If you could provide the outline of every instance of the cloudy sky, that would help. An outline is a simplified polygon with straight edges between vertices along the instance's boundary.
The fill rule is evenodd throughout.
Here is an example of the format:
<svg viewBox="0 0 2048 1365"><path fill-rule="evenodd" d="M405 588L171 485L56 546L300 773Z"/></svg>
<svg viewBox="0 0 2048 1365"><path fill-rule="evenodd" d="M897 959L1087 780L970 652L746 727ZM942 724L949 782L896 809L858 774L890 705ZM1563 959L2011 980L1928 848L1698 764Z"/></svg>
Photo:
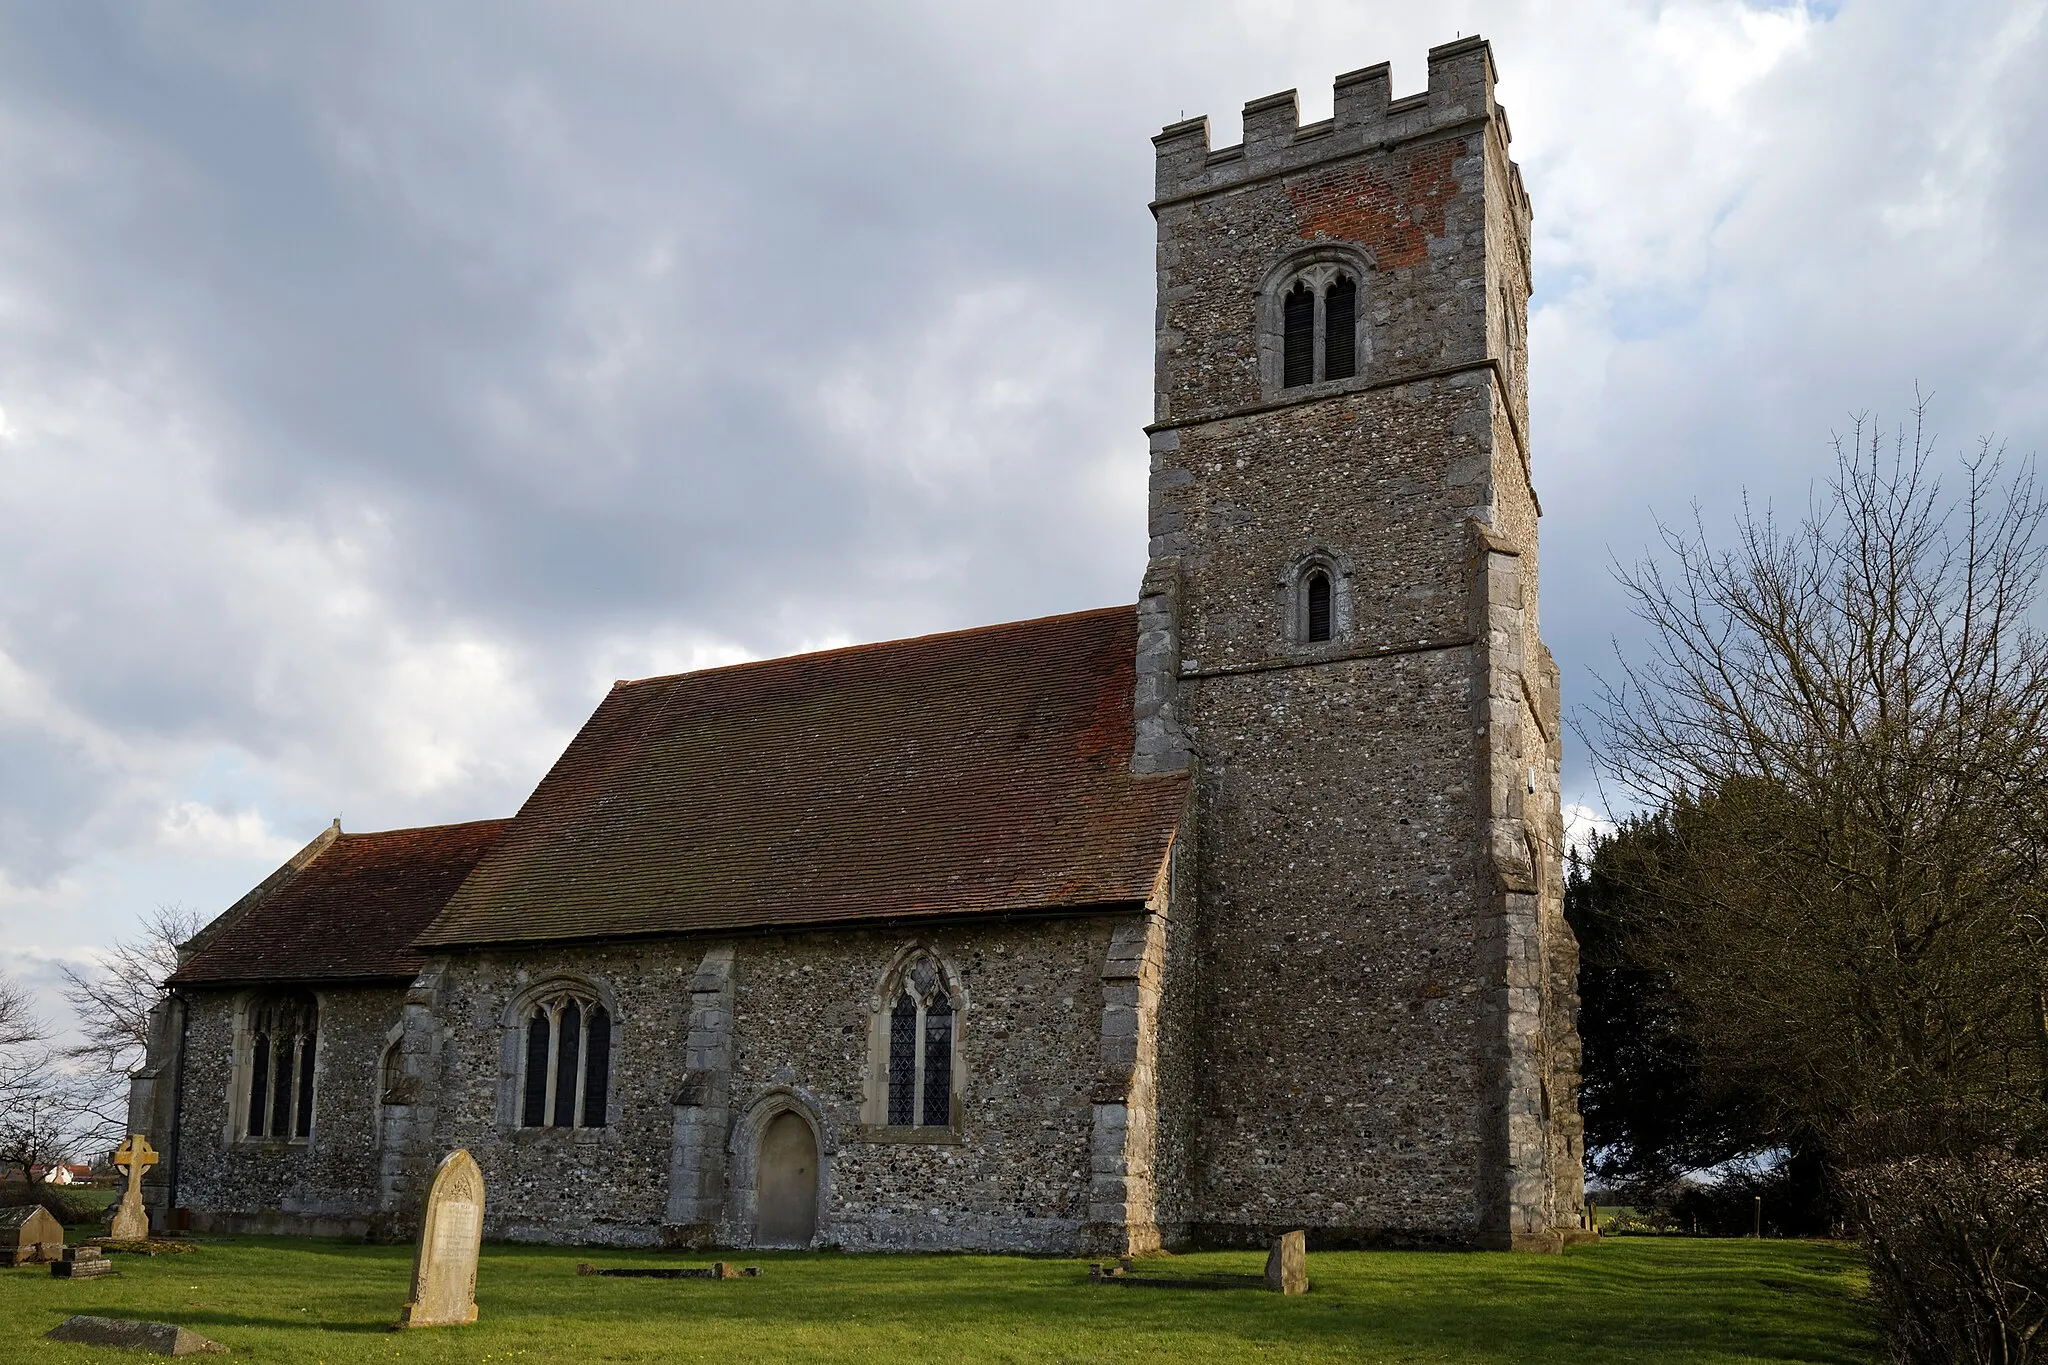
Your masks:
<svg viewBox="0 0 2048 1365"><path fill-rule="evenodd" d="M1398 95L1422 88L1426 47L1475 30L1491 37L1537 217L1532 426L1545 541L1543 618L1573 701L1628 628L1608 568L1644 552L1654 510L1724 517L1739 489L1799 502L1852 410L1897 414L1922 385L1951 444L1996 431L2025 453L2048 437L2048 90L2044 0L1772 4L1042 0L1036 4L365 4L14 2L0 5L0 966L43 983L163 901L215 913L337 814L352 830L509 814L614 678L1132 600L1141 569L1152 297L1149 134L1184 114L1209 113L1217 145L1235 140L1243 101L1297 85L1307 119L1327 114L1333 74L1388 58ZM1592 792L1575 750L1567 790Z"/></svg>

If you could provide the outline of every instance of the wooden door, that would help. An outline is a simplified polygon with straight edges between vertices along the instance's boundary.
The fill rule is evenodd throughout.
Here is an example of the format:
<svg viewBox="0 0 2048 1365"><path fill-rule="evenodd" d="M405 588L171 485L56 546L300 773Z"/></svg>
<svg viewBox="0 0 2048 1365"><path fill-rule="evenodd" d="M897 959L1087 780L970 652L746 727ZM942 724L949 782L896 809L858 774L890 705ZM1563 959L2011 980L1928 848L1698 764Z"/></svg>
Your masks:
<svg viewBox="0 0 2048 1365"><path fill-rule="evenodd" d="M809 1246L816 1235L819 1153L810 1125L797 1113L784 1110L770 1121L761 1137L757 1161L757 1245L796 1247Z"/></svg>

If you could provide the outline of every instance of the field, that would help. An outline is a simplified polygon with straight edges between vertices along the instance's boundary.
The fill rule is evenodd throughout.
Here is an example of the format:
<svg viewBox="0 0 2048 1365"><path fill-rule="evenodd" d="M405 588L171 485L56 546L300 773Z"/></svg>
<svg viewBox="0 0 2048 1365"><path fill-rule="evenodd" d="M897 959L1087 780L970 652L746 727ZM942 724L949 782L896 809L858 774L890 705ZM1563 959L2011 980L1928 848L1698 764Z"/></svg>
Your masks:
<svg viewBox="0 0 2048 1365"><path fill-rule="evenodd" d="M178 1322L229 1345L237 1362L315 1362L798 1361L1290 1361L1570 1363L1870 1362L1876 1350L1863 1307L1861 1266L1852 1250L1817 1243L1615 1238L1556 1257L1495 1254L1310 1253L1311 1294L1295 1299L1253 1291L1203 1292L1088 1285L1082 1261L997 1257L739 1253L741 1262L763 1266L761 1278L721 1282L577 1277L575 1264L707 1264L711 1258L486 1245L479 1273L480 1322L470 1328L387 1331L406 1294L410 1249L307 1239L207 1239L191 1255L115 1256L120 1275L92 1281L55 1281L42 1267L0 1271L0 1361L64 1362L144 1358L41 1341L41 1334L74 1312ZM1173 1258L1176 1269L1259 1271L1260 1254L1214 1253Z"/></svg>

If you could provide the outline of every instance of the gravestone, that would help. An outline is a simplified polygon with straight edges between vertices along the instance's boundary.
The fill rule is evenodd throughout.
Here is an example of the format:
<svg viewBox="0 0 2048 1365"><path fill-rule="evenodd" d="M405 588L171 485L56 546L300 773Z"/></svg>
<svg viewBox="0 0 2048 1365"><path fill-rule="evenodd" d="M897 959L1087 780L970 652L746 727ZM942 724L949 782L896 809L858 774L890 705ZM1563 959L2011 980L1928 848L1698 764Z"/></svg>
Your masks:
<svg viewBox="0 0 2048 1365"><path fill-rule="evenodd" d="M441 1162L425 1201L409 1299L397 1325L403 1328L469 1324L478 1316L474 1295L484 1207L484 1189L480 1168L467 1151L459 1148Z"/></svg>
<svg viewBox="0 0 2048 1365"><path fill-rule="evenodd" d="M1266 1288L1287 1295L1305 1294L1308 1286L1306 1273L1305 1236L1304 1231L1296 1230L1284 1234L1272 1243L1265 1271Z"/></svg>
<svg viewBox="0 0 2048 1365"><path fill-rule="evenodd" d="M108 1235L115 1240L146 1240L149 1235L149 1219L141 1197L141 1181L147 1168L158 1163L159 1157L145 1136L137 1134L128 1137L114 1153L114 1164L126 1171L128 1186L112 1219Z"/></svg>
<svg viewBox="0 0 2048 1365"><path fill-rule="evenodd" d="M148 1351L167 1356L224 1353L227 1347L174 1324L113 1319L81 1314L68 1319L46 1334L49 1340Z"/></svg>
<svg viewBox="0 0 2048 1365"><path fill-rule="evenodd" d="M61 1259L52 1263L50 1269L52 1277L69 1279L94 1278L114 1273L112 1265L100 1247L87 1245L64 1247Z"/></svg>
<svg viewBox="0 0 2048 1365"><path fill-rule="evenodd" d="M64 1235L61 1225L40 1204L0 1209L0 1257L7 1264L17 1266L56 1260L63 1250Z"/></svg>

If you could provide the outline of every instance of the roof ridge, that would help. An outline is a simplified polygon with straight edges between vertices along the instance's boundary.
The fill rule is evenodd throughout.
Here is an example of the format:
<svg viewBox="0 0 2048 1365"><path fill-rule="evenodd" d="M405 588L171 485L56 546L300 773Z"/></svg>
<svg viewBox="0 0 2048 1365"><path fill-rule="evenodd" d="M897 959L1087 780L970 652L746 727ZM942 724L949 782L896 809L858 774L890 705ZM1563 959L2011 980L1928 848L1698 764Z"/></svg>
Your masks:
<svg viewBox="0 0 2048 1365"><path fill-rule="evenodd" d="M979 634L988 634L1011 629L1049 624L1136 610L1136 603L1106 606L968 627L777 655L734 663L615 681L614 689L673 681L677 679L735 672L803 659L822 659Z"/></svg>
<svg viewBox="0 0 2048 1365"><path fill-rule="evenodd" d="M425 833L431 831L460 829L491 824L507 824L513 816L501 816L417 826L398 827L380 830L354 831L339 831L339 841L384 837L393 835Z"/></svg>

